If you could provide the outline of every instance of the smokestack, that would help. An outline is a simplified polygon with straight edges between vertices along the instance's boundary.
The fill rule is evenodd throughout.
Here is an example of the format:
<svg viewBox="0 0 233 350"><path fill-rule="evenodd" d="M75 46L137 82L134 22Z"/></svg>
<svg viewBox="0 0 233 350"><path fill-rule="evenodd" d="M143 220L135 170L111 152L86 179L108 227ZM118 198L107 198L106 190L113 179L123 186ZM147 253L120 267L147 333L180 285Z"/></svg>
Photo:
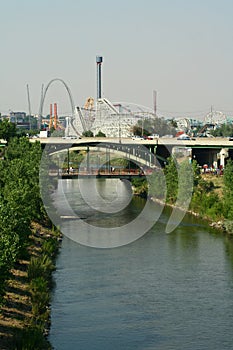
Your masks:
<svg viewBox="0 0 233 350"><path fill-rule="evenodd" d="M54 103L54 128L56 131L58 122L57 109L57 103Z"/></svg>
<svg viewBox="0 0 233 350"><path fill-rule="evenodd" d="M52 118L53 114L52 104L50 104L50 118Z"/></svg>
<svg viewBox="0 0 233 350"><path fill-rule="evenodd" d="M50 131L53 125L53 121L52 116L53 118L52 112L53 114L52 108L52 104L50 104L50 120L49 125L49 129Z"/></svg>
<svg viewBox="0 0 233 350"><path fill-rule="evenodd" d="M96 56L97 70L97 99L101 99L102 95L101 86L101 66L103 61L103 57L101 56Z"/></svg>

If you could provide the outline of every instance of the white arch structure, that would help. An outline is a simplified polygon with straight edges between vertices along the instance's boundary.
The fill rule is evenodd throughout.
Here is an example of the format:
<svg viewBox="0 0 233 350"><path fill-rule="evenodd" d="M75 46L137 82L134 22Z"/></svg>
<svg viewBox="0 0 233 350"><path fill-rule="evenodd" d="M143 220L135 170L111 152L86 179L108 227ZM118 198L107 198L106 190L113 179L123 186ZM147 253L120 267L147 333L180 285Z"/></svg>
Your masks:
<svg viewBox="0 0 233 350"><path fill-rule="evenodd" d="M74 115L75 111L75 107L73 99L71 92L71 91L68 86L63 80L59 78L54 78L56 79L52 79L47 85L43 93L42 94L40 103L39 116L41 117L43 113L43 108L46 95L49 88L51 84L57 81L61 82L64 86L68 94L70 101L70 103L72 111L72 116Z"/></svg>
<svg viewBox="0 0 233 350"><path fill-rule="evenodd" d="M69 118L69 122L72 126L77 135L81 134L80 133L76 128L73 123L75 118L75 115L77 115L74 102L73 99L70 88L68 86L65 82L65 81L59 78L54 78L47 84L44 91L42 91L40 104L39 113L39 126L40 126L43 113L43 109L46 95L49 88L51 84L57 81L61 82L65 88L68 94L70 102L72 113L71 112L71 117ZM80 118L83 129L85 130L85 126L84 122L79 113L78 114L79 118Z"/></svg>

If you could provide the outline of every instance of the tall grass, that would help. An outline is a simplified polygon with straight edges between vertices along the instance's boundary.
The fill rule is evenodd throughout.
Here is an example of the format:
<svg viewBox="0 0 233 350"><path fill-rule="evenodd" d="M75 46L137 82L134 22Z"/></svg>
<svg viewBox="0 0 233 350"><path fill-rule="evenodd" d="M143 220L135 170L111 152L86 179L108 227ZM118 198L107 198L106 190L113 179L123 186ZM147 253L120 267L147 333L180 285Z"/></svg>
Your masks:
<svg viewBox="0 0 233 350"><path fill-rule="evenodd" d="M31 280L39 277L43 277L48 280L50 279L51 275L55 268L55 267L51 259L47 254L43 254L42 256L38 257L32 257L30 261L30 263L28 267L28 278L31 282Z"/></svg>
<svg viewBox="0 0 233 350"><path fill-rule="evenodd" d="M34 328L30 327L29 328L23 329L15 336L12 349L17 350L51 350L52 348L50 344L48 342L44 337L43 332L38 328L32 327Z"/></svg>

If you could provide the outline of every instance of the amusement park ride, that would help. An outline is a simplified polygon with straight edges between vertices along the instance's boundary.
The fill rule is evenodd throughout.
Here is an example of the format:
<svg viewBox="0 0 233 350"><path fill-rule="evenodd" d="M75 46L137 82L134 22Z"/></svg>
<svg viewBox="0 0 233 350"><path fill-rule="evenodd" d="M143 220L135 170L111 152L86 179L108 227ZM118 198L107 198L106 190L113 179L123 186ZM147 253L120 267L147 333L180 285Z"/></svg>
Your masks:
<svg viewBox="0 0 233 350"><path fill-rule="evenodd" d="M71 92L68 86L62 79L57 78L50 81L44 89L42 84L41 97L38 119L38 126L41 125L44 104L46 95L49 88L54 82L61 82L67 91L69 97L71 108L71 115L66 118L65 136L74 135L80 136L84 132L89 130L93 132L94 135L101 131L108 137L118 137L119 133L123 137L128 137L132 135L132 128L137 122L139 120L147 118L155 118L156 114L152 109L132 103L114 103L114 104L102 96L102 85L101 68L103 60L102 56L96 56L97 72L97 95L96 104L93 97L89 97L87 98L83 107L75 106ZM57 129L58 125L57 104L54 104L54 115L53 117L52 105L50 105L50 114L49 129Z"/></svg>
<svg viewBox="0 0 233 350"><path fill-rule="evenodd" d="M157 98L156 91L153 91L153 110L147 107L131 103L127 103L123 102L113 103L104 97L102 97L102 84L101 69L103 61L103 56L96 56L97 78L97 97L95 102L93 97L88 97L85 102L83 107L77 106L75 104L70 90L64 80L57 78L51 80L44 89L42 84L41 97L38 119L38 128L41 124L46 93L53 82L59 82L63 84L69 96L71 111L70 115L66 117L65 130L65 136L74 135L81 136L86 131L91 131L95 135L101 131L103 133L108 137L128 137L132 136L132 128L136 125L138 121L143 121L148 118L150 119L157 118L156 108L157 110ZM206 115L203 128L211 124L217 125L226 122L226 117L221 111L213 111L211 107L211 111ZM54 104L54 115L53 117L52 105L50 105L50 114L49 129L57 129L59 126L57 111L57 104ZM187 130L190 122L188 118L181 118L179 123L185 126Z"/></svg>

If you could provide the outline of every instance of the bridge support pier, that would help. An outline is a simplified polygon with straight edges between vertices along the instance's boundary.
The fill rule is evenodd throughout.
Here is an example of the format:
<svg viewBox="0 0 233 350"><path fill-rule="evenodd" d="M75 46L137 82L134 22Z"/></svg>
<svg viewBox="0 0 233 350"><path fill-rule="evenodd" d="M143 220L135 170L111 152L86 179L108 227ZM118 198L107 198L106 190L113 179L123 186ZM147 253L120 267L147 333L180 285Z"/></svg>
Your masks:
<svg viewBox="0 0 233 350"><path fill-rule="evenodd" d="M220 160L220 165L223 169L225 166L225 159L229 156L228 149L224 148L222 148L219 154Z"/></svg>
<svg viewBox="0 0 233 350"><path fill-rule="evenodd" d="M67 150L67 172L69 175L70 166L70 162L69 151L69 147Z"/></svg>
<svg viewBox="0 0 233 350"><path fill-rule="evenodd" d="M87 159L86 163L87 173L89 174L90 169L90 165L89 152L89 146L87 146Z"/></svg>

